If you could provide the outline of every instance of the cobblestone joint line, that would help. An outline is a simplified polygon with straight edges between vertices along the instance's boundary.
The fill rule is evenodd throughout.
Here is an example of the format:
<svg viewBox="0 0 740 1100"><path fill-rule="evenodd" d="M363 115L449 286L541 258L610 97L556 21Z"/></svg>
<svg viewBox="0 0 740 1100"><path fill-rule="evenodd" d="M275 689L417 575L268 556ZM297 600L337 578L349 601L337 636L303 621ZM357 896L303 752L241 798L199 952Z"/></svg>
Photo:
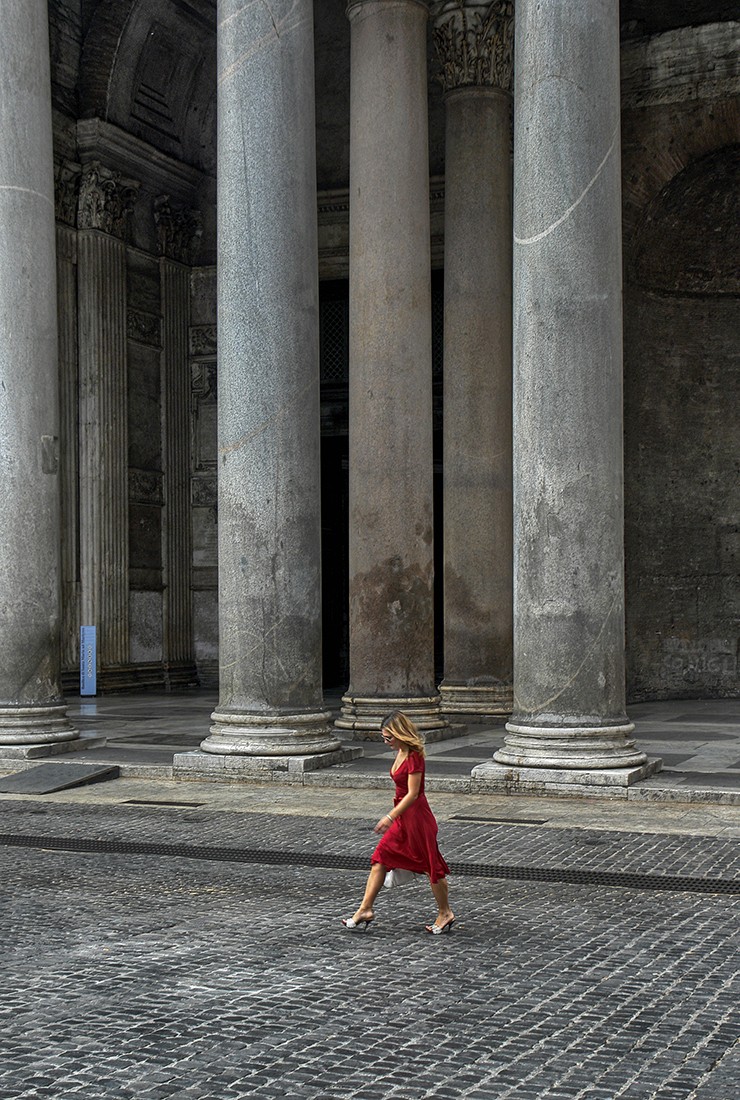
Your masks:
<svg viewBox="0 0 740 1100"><path fill-rule="evenodd" d="M210 861L302 866L351 870L364 869L369 865L366 857L345 854L300 852L285 850L168 844L72 837L14 834L0 834L0 845L11 847L27 847L61 851L98 852L196 859ZM449 861L451 874L461 876L552 882L599 886L614 886L633 889L740 895L740 881L724 878L626 872L610 872L579 869L477 863Z"/></svg>

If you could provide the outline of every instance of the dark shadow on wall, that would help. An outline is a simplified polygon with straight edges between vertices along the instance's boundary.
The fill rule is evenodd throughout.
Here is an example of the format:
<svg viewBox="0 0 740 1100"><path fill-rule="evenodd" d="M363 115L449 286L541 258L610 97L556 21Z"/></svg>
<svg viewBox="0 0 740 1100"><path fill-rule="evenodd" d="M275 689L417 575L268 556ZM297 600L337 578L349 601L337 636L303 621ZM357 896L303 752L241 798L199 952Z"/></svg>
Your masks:
<svg viewBox="0 0 740 1100"><path fill-rule="evenodd" d="M740 539L740 425L740 359L738 355L740 276L740 199L737 188L740 146L721 149L691 164L668 184L648 208L626 259L625 314L625 509L628 695L631 700L735 696L738 692L738 638Z"/></svg>

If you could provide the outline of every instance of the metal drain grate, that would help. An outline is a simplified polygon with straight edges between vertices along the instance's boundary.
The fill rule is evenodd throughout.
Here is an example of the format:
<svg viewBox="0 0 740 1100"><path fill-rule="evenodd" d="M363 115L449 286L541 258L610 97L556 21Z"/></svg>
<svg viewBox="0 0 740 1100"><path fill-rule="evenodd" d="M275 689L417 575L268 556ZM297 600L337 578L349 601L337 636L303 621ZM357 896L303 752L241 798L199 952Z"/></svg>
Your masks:
<svg viewBox="0 0 740 1100"><path fill-rule="evenodd" d="M201 807L205 805L203 802L168 800L129 799L124 801L123 805L151 806L186 807L190 808L195 807Z"/></svg>
<svg viewBox="0 0 740 1100"><path fill-rule="evenodd" d="M367 870L368 857L260 849L199 846L81 838L0 834L0 845L12 847L27 847L49 850L159 856L217 861L277 865L290 865L349 870ZM613 886L631 889L677 891L736 895L740 893L740 880L685 876L606 872L583 870L454 862L450 862L451 874L462 876L525 880L596 886Z"/></svg>
<svg viewBox="0 0 740 1100"><path fill-rule="evenodd" d="M504 817L474 816L459 814L453 814L450 818L451 821L460 821L490 824L529 825L542 825L547 823L548 819L536 819Z"/></svg>

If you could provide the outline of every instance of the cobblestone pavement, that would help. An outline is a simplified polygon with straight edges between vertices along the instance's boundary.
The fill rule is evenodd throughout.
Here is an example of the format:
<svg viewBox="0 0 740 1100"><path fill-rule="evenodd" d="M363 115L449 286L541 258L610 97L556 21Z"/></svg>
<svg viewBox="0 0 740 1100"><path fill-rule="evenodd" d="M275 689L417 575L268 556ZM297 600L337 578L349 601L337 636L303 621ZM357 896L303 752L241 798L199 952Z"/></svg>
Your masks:
<svg viewBox="0 0 740 1100"><path fill-rule="evenodd" d="M429 937L422 926L433 914L430 892L419 886L383 893L371 932L349 935L338 921L356 905L365 873L300 865L300 853L368 854L374 841L366 820L215 812L201 808L78 806L29 799L2 802L3 834L95 838L258 848L298 853L295 861L281 866L105 852L76 853L0 845L3 891L0 1098L104 1100L237 1100L241 1097L370 1100L587 1100L735 1100L740 1093L738 994L738 898L720 894L464 877L452 882L458 926L451 936ZM441 824L441 846L449 859L733 878L738 868L731 839L450 821Z"/></svg>

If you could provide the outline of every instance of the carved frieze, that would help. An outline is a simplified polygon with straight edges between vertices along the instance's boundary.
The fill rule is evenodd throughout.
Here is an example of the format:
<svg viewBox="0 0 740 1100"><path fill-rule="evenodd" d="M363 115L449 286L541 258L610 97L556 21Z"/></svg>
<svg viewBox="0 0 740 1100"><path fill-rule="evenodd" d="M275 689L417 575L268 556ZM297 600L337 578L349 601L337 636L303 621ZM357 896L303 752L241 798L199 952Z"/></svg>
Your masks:
<svg viewBox="0 0 740 1100"><path fill-rule="evenodd" d="M120 173L114 172L106 168L98 162L93 162L84 166L80 181L78 211L78 229L96 229L123 240L127 240L128 222L136 200L139 186L138 182L123 178Z"/></svg>
<svg viewBox="0 0 740 1100"><path fill-rule="evenodd" d="M189 332L190 355L194 357L215 357L217 345L217 330L216 325L200 325L198 326L191 326Z"/></svg>
<svg viewBox="0 0 740 1100"><path fill-rule="evenodd" d="M132 340L158 348L162 347L161 332L161 319L159 315L132 309L127 309L127 336Z"/></svg>
<svg viewBox="0 0 740 1100"><path fill-rule="evenodd" d="M153 213L156 226L159 252L161 256L188 265L193 265L197 259L202 233L202 218L199 211L185 206L172 205L169 195L162 195L154 200Z"/></svg>
<svg viewBox="0 0 740 1100"><path fill-rule="evenodd" d="M433 8L434 21L433 38L440 71L437 77L446 92L456 88L474 85L495 87L508 92L512 89L513 66L514 6L513 0L496 0L484 4L476 0L444 0Z"/></svg>
<svg viewBox="0 0 740 1100"><path fill-rule="evenodd" d="M77 211L81 166L76 163L65 160L54 164L55 212L57 221L68 226L75 227Z"/></svg>

